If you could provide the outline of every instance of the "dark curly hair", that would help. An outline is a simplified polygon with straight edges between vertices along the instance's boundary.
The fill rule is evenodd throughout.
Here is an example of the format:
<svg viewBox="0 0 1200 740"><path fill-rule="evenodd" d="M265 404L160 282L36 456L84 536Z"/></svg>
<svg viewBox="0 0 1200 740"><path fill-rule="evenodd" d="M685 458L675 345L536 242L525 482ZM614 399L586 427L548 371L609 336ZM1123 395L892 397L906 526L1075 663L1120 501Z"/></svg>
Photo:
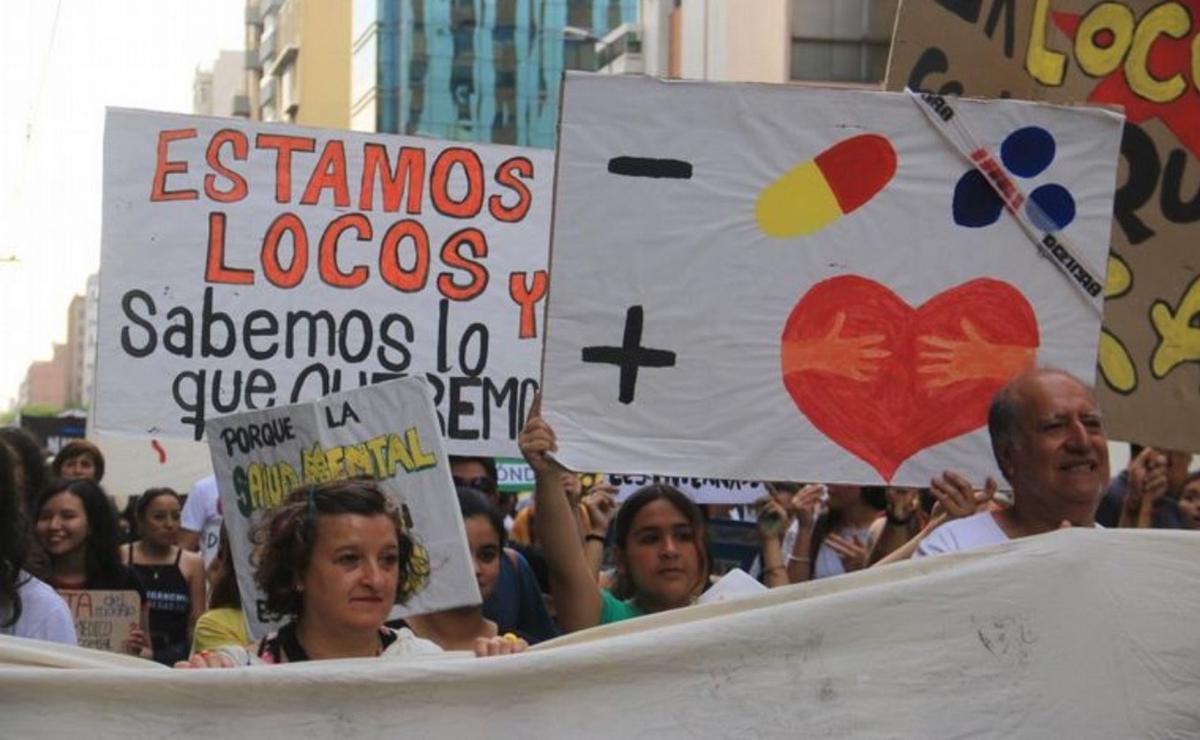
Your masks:
<svg viewBox="0 0 1200 740"><path fill-rule="evenodd" d="M51 462L51 470L55 478L61 477L62 468L67 461L80 457L86 456L91 458L95 471L94 480L98 483L102 480L105 470L105 459L98 446L91 442L83 439L76 439L63 446Z"/></svg>
<svg viewBox="0 0 1200 740"><path fill-rule="evenodd" d="M70 493L82 502L87 521L87 537L85 545L85 564L87 582L102 580L106 581L119 580L123 570L118 553L119 535L116 511L104 490L97 482L89 479L57 480L47 488L39 499L33 518L37 520L50 499L62 493Z"/></svg>
<svg viewBox="0 0 1200 740"><path fill-rule="evenodd" d="M0 440L8 443L15 455L14 461L21 471L24 484L16 490L20 497L18 504L26 512L32 511L42 491L49 481L49 471L45 461L45 456L38 442L26 431L18 427L0 427Z"/></svg>
<svg viewBox="0 0 1200 740"><path fill-rule="evenodd" d="M26 526L19 512L13 474L15 455L6 442L0 440L0 627L10 627L19 619L22 609L19 590L26 553Z"/></svg>
<svg viewBox="0 0 1200 740"><path fill-rule="evenodd" d="M299 487L289 493L282 504L268 514L255 531L255 582L265 597L263 612L270 618L297 618L303 613L303 594L294 587L308 569L317 539L317 517L345 514L369 516L386 515L395 527L399 549L399 561L396 603L404 603L424 587L430 574L429 556L406 529L401 512L371 479L350 479Z"/></svg>

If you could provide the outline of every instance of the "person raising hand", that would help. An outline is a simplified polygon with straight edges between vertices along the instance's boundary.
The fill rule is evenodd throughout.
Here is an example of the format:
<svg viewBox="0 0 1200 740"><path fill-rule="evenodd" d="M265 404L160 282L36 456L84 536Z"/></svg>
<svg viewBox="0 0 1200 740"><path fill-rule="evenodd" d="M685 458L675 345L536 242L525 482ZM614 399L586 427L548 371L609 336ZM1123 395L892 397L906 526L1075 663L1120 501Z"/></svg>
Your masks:
<svg viewBox="0 0 1200 740"><path fill-rule="evenodd" d="M554 431L540 415L541 395L534 400L518 444L536 479L535 495L537 535L543 546L550 573L550 585L560 625L565 633L692 604L709 583L710 562L707 550L707 532L701 511L688 497L672 487L658 484L643 487L630 496L618 510L614 530L614 545L619 576L634 596L623 601L599 587L586 557L574 514L561 482L563 469L550 455L558 449Z"/></svg>

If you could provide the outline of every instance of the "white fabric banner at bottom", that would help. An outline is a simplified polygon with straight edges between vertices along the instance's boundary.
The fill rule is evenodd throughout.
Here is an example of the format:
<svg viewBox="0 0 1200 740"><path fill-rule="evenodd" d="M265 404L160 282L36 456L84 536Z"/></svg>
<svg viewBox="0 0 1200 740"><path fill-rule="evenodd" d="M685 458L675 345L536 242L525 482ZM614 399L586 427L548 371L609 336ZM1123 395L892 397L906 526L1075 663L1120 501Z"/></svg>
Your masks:
<svg viewBox="0 0 1200 740"><path fill-rule="evenodd" d="M1066 530L982 550L926 559L781 589L759 596L656 615L571 635L510 658L475 659L456 654L404 661L359 660L202 671L131 669L132 659L0 636L0 734L13 737L80 735L121 738L148 736L283 737L951 737L1181 737L1200 728L1200 644L1193 629L1200 610L1200 564L1195 533Z"/></svg>

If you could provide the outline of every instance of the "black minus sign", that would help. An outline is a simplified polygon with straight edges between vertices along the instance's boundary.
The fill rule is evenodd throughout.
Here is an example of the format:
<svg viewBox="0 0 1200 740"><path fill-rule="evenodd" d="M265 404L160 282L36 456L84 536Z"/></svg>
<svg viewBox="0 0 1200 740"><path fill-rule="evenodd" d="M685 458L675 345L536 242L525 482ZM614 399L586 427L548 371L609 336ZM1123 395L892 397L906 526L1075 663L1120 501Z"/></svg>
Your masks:
<svg viewBox="0 0 1200 740"><path fill-rule="evenodd" d="M636 177L690 179L692 175L692 164L683 160L664 158L653 158L622 156L611 158L608 163L608 172L617 175Z"/></svg>

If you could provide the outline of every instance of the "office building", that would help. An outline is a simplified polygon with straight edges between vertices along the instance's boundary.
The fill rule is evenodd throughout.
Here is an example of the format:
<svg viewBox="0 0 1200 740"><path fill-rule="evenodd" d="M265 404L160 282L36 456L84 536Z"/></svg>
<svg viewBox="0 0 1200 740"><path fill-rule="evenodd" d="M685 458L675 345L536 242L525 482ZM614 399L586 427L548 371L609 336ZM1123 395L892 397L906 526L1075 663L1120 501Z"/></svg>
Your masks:
<svg viewBox="0 0 1200 740"><path fill-rule="evenodd" d="M564 69L595 69L595 43L614 29L637 20L639 0L360 0L354 3L351 99L351 127L360 130L413 134L448 139L554 147L561 76Z"/></svg>
<svg viewBox="0 0 1200 740"><path fill-rule="evenodd" d="M343 129L349 125L350 45L351 2L347 0L246 0L246 23L245 80L250 116L253 120L277 121Z"/></svg>

